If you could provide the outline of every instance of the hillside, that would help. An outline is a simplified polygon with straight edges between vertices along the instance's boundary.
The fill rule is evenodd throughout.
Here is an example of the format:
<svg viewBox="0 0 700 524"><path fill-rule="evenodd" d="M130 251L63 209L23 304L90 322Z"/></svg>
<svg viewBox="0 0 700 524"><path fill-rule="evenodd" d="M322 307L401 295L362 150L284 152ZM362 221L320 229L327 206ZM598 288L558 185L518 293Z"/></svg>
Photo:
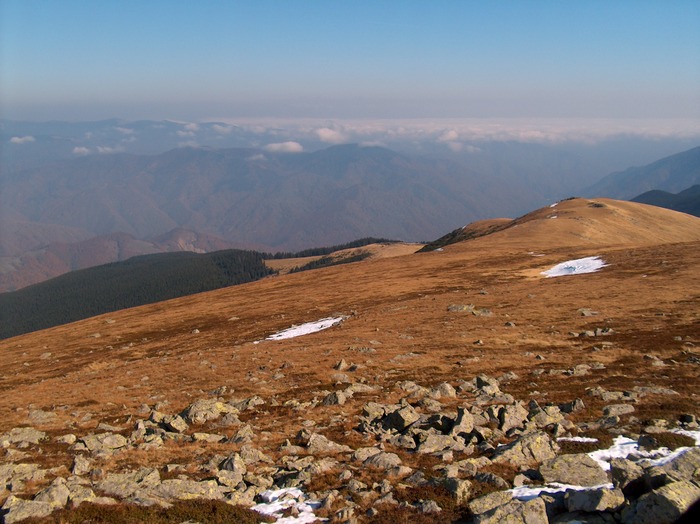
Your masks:
<svg viewBox="0 0 700 524"><path fill-rule="evenodd" d="M15 291L0 294L0 339L138 305L146 304L256 280L273 273L264 264L262 254L250 251L226 250L207 254L199 254L188 252L165 253L137 256L127 260L70 272L56 278Z"/></svg>
<svg viewBox="0 0 700 524"><path fill-rule="evenodd" d="M623 171L610 174L598 182L583 191L586 196L630 199L645 192L653 190L661 190L676 193L696 184L700 184L700 146L689 150L663 158L657 161L642 167L631 167Z"/></svg>
<svg viewBox="0 0 700 524"><path fill-rule="evenodd" d="M301 500L317 500L316 515L341 520L352 514L361 522L440 522L501 520L528 510L547 522L542 482L595 486L614 480L622 491L593 486L588 494L597 501L617 496L608 506L581 500L586 517L638 522L648 507L654 522L670 522L698 496L690 484L698 454L695 448L652 470L635 455L601 469L605 454L587 455L617 443L620 457L625 449L693 446L698 433L700 360L700 219L651 206L611 200L574 199L530 213L506 228L433 251L296 273L104 315L0 342L0 410L5 459L13 463L4 511L64 507L39 505L48 495L26 500L45 487L63 485L75 497L79 486L99 504L117 501L144 504L196 497L253 505L268 488L300 488L300 492L274 492ZM599 257L604 267L593 273L547 278L540 272L587 257ZM560 519L583 518L573 509L576 492L548 491ZM645 478L663 479L663 485L630 487L615 475L633 469ZM271 336L293 326L296 338ZM556 439L576 436L590 440L574 442ZM503 490L517 485L519 494Z"/></svg>
<svg viewBox="0 0 700 524"><path fill-rule="evenodd" d="M696 216L700 216L700 185L695 185L676 194L658 190L649 191L631 199L634 202L644 203L678 211Z"/></svg>

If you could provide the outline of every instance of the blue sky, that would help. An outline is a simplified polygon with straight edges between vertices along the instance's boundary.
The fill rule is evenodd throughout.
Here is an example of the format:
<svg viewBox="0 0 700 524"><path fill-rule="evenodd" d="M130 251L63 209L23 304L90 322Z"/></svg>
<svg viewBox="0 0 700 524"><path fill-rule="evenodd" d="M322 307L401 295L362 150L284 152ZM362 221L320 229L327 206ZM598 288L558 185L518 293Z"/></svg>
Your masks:
<svg viewBox="0 0 700 524"><path fill-rule="evenodd" d="M84 120L114 117L200 120L243 117L386 118L523 118L700 118L700 1L654 1L548 1L532 0L510 1L328 1L100 0L0 0L0 109L4 118Z"/></svg>

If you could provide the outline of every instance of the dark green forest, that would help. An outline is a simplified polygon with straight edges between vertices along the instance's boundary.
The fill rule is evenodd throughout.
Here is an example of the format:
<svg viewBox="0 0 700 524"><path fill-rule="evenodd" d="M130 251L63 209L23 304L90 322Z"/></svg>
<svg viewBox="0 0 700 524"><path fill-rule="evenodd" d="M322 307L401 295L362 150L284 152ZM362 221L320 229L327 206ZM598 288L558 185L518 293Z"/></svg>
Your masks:
<svg viewBox="0 0 700 524"><path fill-rule="evenodd" d="M127 260L71 272L19 290L0 294L0 339L6 338L119 310L258 280L274 273L263 261L272 258L293 258L325 255L339 250L353 248L379 242L387 243L396 241L371 238L365 238L349 243L331 247L310 249L296 253L269 254L252 251L234 249L202 254L187 252L165 253L133 257ZM337 260L325 257L295 270L301 271L361 260L363 255Z"/></svg>

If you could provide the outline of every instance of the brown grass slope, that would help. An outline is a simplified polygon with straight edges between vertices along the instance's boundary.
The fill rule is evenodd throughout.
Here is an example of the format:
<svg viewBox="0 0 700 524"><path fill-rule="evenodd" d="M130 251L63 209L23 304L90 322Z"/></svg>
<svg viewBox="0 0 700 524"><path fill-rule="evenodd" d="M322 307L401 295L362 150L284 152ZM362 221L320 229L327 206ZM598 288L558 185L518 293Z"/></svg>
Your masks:
<svg viewBox="0 0 700 524"><path fill-rule="evenodd" d="M36 425L60 433L86 434L102 422L125 425L141 404L161 403L166 412L176 413L197 398L210 398L214 389L226 385L237 399L256 394L269 401L308 400L334 389L333 366L341 359L360 365L349 378L385 388L379 394L359 394L343 406L323 406L304 412L264 406L248 420L261 436L257 445L272 452L300 429L305 419L315 420L318 432L355 446L344 433L356 424L355 416L367 400L392 401L399 397L393 384L408 378L424 385L471 378L480 373L517 373L504 389L519 398L558 403L584 397L588 409L581 416L593 419L601 415L602 402L586 395L586 389L597 385L616 390L651 384L676 389L680 396L645 396L636 407L639 420L698 412L700 381L700 218L630 202L576 199L531 213L502 231L430 253L376 259L309 272L268 278L257 282L109 314L0 342L0 433L18 425ZM350 316L342 325L319 333L282 341L262 340L279 329L337 314ZM547 279L538 273L564 260L596 255L609 265L596 273ZM174 446L156 454L133 453L120 459L128 464L187 461L193 450ZM585 376L567 376L557 371L596 361L606 366ZM472 304L492 311L489 317L448 311L450 304ZM616 334L602 338L578 338L570 333L610 326ZM57 418L38 425L31 421L36 409L54 412ZM54 456L45 454L35 460L63 463L59 449ZM594 316L582 316L581 307L595 310ZM663 361L660 366L649 366L651 356Z"/></svg>

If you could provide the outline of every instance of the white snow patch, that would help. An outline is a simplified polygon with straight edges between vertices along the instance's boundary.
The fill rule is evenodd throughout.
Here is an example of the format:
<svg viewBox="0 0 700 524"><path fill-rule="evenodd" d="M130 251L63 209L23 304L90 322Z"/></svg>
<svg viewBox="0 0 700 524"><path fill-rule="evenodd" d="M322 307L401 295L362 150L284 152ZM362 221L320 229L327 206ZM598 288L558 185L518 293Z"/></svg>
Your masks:
<svg viewBox="0 0 700 524"><path fill-rule="evenodd" d="M314 515L314 510L320 507L320 502L311 500L300 490L296 488L284 488L286 489L271 490L265 491L259 495L263 502L256 505L251 508L261 514L275 518L277 524L308 524L319 521L324 521L327 519L320 519ZM292 507L296 516L283 517L282 513Z"/></svg>
<svg viewBox="0 0 700 524"><path fill-rule="evenodd" d="M533 499L544 493L555 493L570 490L582 491L589 490L594 490L602 488L613 489L613 484L611 483L603 484L596 486L585 487L554 482L548 485L531 487L523 486L511 489L512 497L519 500L525 501Z"/></svg>
<svg viewBox="0 0 700 524"><path fill-rule="evenodd" d="M668 463L691 448L687 447L678 448L672 452L665 447L650 451L640 450L637 441L623 436L619 436L614 439L612 446L609 448L588 453L588 455L598 463L604 471L611 470L610 461L614 458L626 458L631 455L633 459L644 462L644 466L659 466ZM583 491L588 490L594 490L602 488L613 489L612 483L591 487L587 487L555 483L551 483L543 486L523 486L509 490L514 498L521 500L529 500L538 496L542 493L554 493L569 490ZM696 446L700 446L700 431L692 431L676 429L671 432L688 436L694 439ZM558 441L568 441L593 442L598 440L584 437L572 437L570 438L559 438Z"/></svg>
<svg viewBox="0 0 700 524"><path fill-rule="evenodd" d="M541 272L541 274L546 275L548 278L561 276L582 274L595 272L608 265L598 256L592 256L579 259L566 261L556 265L549 270Z"/></svg>
<svg viewBox="0 0 700 524"><path fill-rule="evenodd" d="M554 219L558 218L558 215L554 215L547 217L550 219Z"/></svg>
<svg viewBox="0 0 700 524"><path fill-rule="evenodd" d="M594 438L586 437L559 437L558 439L557 437L557 442L565 441L572 442L594 443L598 442L598 439Z"/></svg>
<svg viewBox="0 0 700 524"><path fill-rule="evenodd" d="M341 316L342 317L330 317L318 320L319 321L310 322L288 328L267 337L266 340L280 340L292 338L309 334L324 330L341 323L346 318Z"/></svg>
<svg viewBox="0 0 700 524"><path fill-rule="evenodd" d="M556 202L552 204L548 207L552 208L556 207L558 203L559 202Z"/></svg>

